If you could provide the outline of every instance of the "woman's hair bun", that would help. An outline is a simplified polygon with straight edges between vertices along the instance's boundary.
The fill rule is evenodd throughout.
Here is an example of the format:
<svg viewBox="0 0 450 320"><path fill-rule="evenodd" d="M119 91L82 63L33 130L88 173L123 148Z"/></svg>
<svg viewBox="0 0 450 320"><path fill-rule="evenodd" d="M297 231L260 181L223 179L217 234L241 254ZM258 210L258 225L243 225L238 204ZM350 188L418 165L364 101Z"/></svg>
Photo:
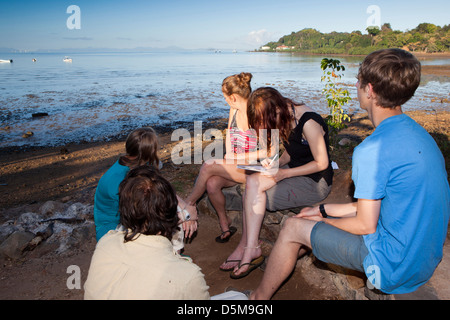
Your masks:
<svg viewBox="0 0 450 320"><path fill-rule="evenodd" d="M238 76L239 80L244 83L247 84L249 84L251 81L252 77L253 77L251 73L241 72Z"/></svg>
<svg viewBox="0 0 450 320"><path fill-rule="evenodd" d="M236 74L228 77L223 80L222 86L222 90L226 95L237 94L247 99L250 95L251 91L252 91L250 81L251 83L252 75L251 73L241 72L240 74Z"/></svg>

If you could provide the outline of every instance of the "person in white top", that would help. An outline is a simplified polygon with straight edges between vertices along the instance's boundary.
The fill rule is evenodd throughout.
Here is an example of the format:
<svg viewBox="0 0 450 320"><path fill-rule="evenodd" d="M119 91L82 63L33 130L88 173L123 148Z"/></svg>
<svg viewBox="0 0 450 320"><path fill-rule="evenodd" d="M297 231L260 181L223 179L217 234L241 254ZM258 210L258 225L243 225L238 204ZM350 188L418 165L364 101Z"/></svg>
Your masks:
<svg viewBox="0 0 450 320"><path fill-rule="evenodd" d="M177 212L178 201L175 192L169 182L152 167L145 165L130 171L119 187L119 206L121 223L124 231L116 230L110 231L104 236L99 241L93 255L85 287L85 300L97 299L102 300L150 299L179 300L210 299L207 285L200 268L193 263L191 259L180 256L174 249L171 243L171 239L180 222Z"/></svg>

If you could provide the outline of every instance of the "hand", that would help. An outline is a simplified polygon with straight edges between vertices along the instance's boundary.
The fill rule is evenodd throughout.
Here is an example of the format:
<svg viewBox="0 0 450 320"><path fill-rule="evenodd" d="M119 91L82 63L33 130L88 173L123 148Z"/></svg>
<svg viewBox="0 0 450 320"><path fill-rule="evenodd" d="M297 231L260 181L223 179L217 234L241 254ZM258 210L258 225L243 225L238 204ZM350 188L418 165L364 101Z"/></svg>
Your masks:
<svg viewBox="0 0 450 320"><path fill-rule="evenodd" d="M280 169L277 167L268 170L264 172L261 172L261 174L267 177L271 178L277 183L282 180L288 177L287 175L288 171L287 170L289 169Z"/></svg>
<svg viewBox="0 0 450 320"><path fill-rule="evenodd" d="M194 234L198 227L197 220L191 220L183 222L182 226L185 233L185 238L191 238L193 234Z"/></svg>
<svg viewBox="0 0 450 320"><path fill-rule="evenodd" d="M191 238L192 236L198 228L198 222L197 224L198 219L198 215L197 210L195 205L187 205L185 209L189 214L190 215L190 219L188 221L184 221L182 225L183 225L183 229L185 232L185 238Z"/></svg>
<svg viewBox="0 0 450 320"><path fill-rule="evenodd" d="M267 158L261 161L261 164L264 168L269 169L275 168L279 168L279 162L277 154L273 159Z"/></svg>
<svg viewBox="0 0 450 320"><path fill-rule="evenodd" d="M320 214L319 207L317 206L315 207L306 207L301 210L299 214L296 215L296 217L316 221L322 221L322 215Z"/></svg>
<svg viewBox="0 0 450 320"><path fill-rule="evenodd" d="M190 220L192 221L194 220L198 220L198 216L197 209L195 205L187 205L185 208L185 210L187 210L190 216Z"/></svg>

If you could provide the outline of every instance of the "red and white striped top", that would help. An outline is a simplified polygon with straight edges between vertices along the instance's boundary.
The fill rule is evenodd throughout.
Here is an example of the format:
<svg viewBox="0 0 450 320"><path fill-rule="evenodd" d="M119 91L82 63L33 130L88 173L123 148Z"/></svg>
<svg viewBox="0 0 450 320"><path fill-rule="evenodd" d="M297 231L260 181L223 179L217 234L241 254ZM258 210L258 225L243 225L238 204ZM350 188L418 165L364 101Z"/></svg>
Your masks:
<svg viewBox="0 0 450 320"><path fill-rule="evenodd" d="M236 116L237 110L233 117L232 122L229 129L231 146L232 151L237 154L242 153L249 152L257 150L257 137L256 133L254 129L250 129L243 131L237 127Z"/></svg>

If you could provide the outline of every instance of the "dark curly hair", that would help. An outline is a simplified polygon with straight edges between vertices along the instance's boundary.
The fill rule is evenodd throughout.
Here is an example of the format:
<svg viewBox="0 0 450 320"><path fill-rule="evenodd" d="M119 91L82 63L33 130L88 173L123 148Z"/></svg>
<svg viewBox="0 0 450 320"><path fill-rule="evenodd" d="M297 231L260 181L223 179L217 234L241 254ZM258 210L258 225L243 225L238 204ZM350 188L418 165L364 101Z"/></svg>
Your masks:
<svg viewBox="0 0 450 320"><path fill-rule="evenodd" d="M171 240L174 232L178 230L178 219L177 210L178 202L175 191L169 182L154 168L149 165L144 165L131 170L119 186L119 200L120 222L126 230L124 238L125 242L134 240L136 236L142 235L161 235Z"/></svg>

